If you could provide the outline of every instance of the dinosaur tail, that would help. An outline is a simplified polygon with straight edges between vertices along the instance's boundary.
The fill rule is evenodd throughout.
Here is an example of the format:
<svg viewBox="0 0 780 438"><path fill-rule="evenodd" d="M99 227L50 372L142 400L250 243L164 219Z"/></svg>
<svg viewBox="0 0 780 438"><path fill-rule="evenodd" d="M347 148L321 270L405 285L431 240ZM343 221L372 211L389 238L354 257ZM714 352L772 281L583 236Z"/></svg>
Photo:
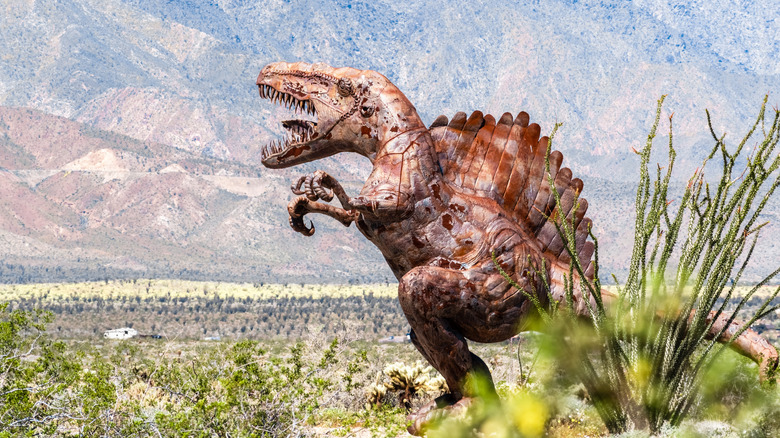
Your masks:
<svg viewBox="0 0 780 438"><path fill-rule="evenodd" d="M743 327L743 323L739 321L728 322L730 314L722 313L716 318L716 311L709 311L706 322L711 325L705 337L709 340L715 339L720 343L731 342L730 347L739 354L749 358L758 364L760 368L760 379L764 382L776 374L780 360L777 349L766 339L754 330L748 329L742 332L738 337L731 341L739 330ZM619 296L615 293L602 288L601 295L605 307L611 307L617 300ZM589 311L583 300L575 294L575 308L580 316L589 317ZM688 323L692 323L697 311L693 310L689 316ZM590 305L595 309L595 300L590 296ZM658 313L657 318L663 318L665 315Z"/></svg>

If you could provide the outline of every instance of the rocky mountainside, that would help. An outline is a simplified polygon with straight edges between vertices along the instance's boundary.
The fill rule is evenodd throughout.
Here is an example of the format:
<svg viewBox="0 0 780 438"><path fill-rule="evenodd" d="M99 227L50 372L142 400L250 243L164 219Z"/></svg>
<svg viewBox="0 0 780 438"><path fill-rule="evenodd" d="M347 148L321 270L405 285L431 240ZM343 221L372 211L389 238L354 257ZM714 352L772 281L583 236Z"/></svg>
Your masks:
<svg viewBox="0 0 780 438"><path fill-rule="evenodd" d="M340 225L318 220L319 233L304 244L285 245L297 238L286 225L286 210L277 204L290 175L285 173L258 175L256 168L231 161L218 160L149 141L141 141L33 110L0 108L0 269L3 281L30 281L76 279L171 277L252 281L362 281L382 279L370 256L360 258L350 268L349 277L342 271L329 269L330 256L343 259L355 258L355 252L372 250L353 230L340 230L340 241L333 245L322 235L335 234Z"/></svg>
<svg viewBox="0 0 780 438"><path fill-rule="evenodd" d="M253 79L264 64L277 60L321 61L382 71L408 95L428 123L438 115L478 109L495 114L525 110L549 132L554 122L564 122L556 144L576 174L585 180L585 190L602 244L604 269L624 273L632 224L634 176L638 163L630 149L643 143L652 120L656 98L667 92L667 114L674 113L681 183L702 160L710 143L703 108L711 109L715 129L740 138L766 92L775 103L780 95L780 23L780 6L772 0L758 0L735 6L725 0L703 3L645 0L617 4L597 1L512 1L440 2L235 0L198 1L106 0L7 0L0 8L0 198L0 281L139 276L174 276L275 281L364 281L391 278L379 254L354 231L317 217L318 234L308 240L287 229L284 205L290 197L289 184L295 176L318 167L331 172L355 191L368 171L365 160L343 156L282 172L259 167L259 149L278 133L282 113L258 100ZM770 238L765 244L766 264L778 257Z"/></svg>

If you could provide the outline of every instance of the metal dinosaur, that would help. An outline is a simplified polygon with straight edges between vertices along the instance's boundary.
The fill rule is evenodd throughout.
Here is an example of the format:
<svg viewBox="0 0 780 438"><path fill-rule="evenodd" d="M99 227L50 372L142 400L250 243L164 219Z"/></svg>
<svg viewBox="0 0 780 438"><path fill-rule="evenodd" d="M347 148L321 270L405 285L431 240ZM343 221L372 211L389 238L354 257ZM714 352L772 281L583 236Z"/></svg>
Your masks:
<svg viewBox="0 0 780 438"><path fill-rule="evenodd" d="M540 126L529 122L528 113L504 114L497 120L478 111L469 116L459 112L450 120L442 115L427 127L405 95L384 76L374 71L332 67L321 64L275 62L263 68L257 79L260 96L316 119L284 121L288 138L264 147L261 163L270 168L286 168L342 152L356 152L370 159L373 169L359 194L351 198L334 178L321 170L299 178L291 188L297 196L287 205L292 229L310 237L316 230L305 225L303 216L313 213L325 214L348 226L354 222L361 233L379 248L399 282L398 299L412 329L411 342L444 377L451 391L412 415L411 433L420 433L426 421L442 412L463 410L474 395L467 378L474 373L490 374L485 362L469 351L467 341L494 342L506 340L524 329L535 312L534 304L501 275L490 254L519 286L548 306L548 290L542 275L547 278L552 298L561 303L565 296L564 277L569 271L570 258L550 217L561 214L574 223L579 258L587 277L592 278L594 245L588 239L587 200L579 198L583 185L567 168L561 168L562 154L556 150L549 155L550 173L562 200L557 206L544 169L548 138L540 136ZM775 348L751 329L734 341L736 350L762 364L762 371L776 368L779 357ZM574 307L579 314L588 315L586 299L575 286ZM712 333L718 333L727 321L722 317L713 326ZM328 204L335 195L342 207Z"/></svg>

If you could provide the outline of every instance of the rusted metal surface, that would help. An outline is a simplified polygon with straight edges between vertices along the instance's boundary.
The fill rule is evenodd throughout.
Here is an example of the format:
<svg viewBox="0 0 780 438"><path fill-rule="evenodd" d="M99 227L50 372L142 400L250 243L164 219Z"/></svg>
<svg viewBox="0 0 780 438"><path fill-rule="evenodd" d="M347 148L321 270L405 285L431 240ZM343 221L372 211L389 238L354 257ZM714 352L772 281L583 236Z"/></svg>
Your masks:
<svg viewBox="0 0 780 438"><path fill-rule="evenodd" d="M593 244L588 239L587 201L578 197L584 184L562 165L562 154L555 150L549 156L551 177L562 199L557 206L544 168L548 141L537 124L530 124L527 113L503 114L497 121L492 115L457 113L451 120L441 115L430 127L426 127L405 95L380 73L316 64L279 62L264 67L257 79L260 95L316 119L284 122L289 137L264 149L263 164L270 168L284 168L342 152L356 152L368 158L374 167L358 196L350 197L336 180L322 170L302 177L291 186L297 197L289 203L290 226L307 236L315 231L302 220L306 214L318 213L333 217L348 227L353 221L364 236L380 249L399 282L399 301L412 329L411 340L420 353L445 377L451 393L412 418L419 428L431 412L446 405L462 406L472 394L465 382L469 373L488 370L483 361L469 351L467 341L494 342L506 340L523 330L535 310L531 302L500 275L490 257L493 252L502 268L526 291L547 305L548 295L542 276L547 277L554 300L564 302L564 277L569 271L570 259L550 217L564 217L574 221L579 258L588 278L593 276ZM758 334L746 333L744 350L756 360ZM584 298L575 287L575 307L583 316L588 311ZM328 204L335 196L342 206Z"/></svg>

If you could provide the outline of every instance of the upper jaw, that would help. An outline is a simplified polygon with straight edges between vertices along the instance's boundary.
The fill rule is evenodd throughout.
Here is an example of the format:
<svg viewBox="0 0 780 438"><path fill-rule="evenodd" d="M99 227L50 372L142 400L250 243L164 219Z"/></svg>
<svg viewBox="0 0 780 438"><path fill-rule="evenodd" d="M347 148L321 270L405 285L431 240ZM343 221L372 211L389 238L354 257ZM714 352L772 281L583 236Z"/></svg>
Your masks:
<svg viewBox="0 0 780 438"><path fill-rule="evenodd" d="M339 122L345 113L344 98L337 93L335 87L340 77L352 77L359 71L351 68L334 69L324 64L293 63L277 62L268 65L261 70L256 81L261 96L298 113L314 116L315 121L299 120L289 120L282 123L288 135L280 141L273 141L261 150L261 161L266 167L273 168L287 167L331 155L340 151L349 149L349 142L339 141L330 138L330 132Z"/></svg>
<svg viewBox="0 0 780 438"><path fill-rule="evenodd" d="M287 120L282 123L287 132L285 138L273 141L261 149L261 162L268 167L284 167L295 164L292 159L297 160L306 151L312 148L305 145L321 135L318 130L317 115L317 110L313 100L305 93L295 93L280 91L282 83L277 81L273 84L265 83L259 77L257 83L260 97L271 100L275 104L281 105L292 111L297 115L306 115L310 118L314 116L315 121L303 119Z"/></svg>

